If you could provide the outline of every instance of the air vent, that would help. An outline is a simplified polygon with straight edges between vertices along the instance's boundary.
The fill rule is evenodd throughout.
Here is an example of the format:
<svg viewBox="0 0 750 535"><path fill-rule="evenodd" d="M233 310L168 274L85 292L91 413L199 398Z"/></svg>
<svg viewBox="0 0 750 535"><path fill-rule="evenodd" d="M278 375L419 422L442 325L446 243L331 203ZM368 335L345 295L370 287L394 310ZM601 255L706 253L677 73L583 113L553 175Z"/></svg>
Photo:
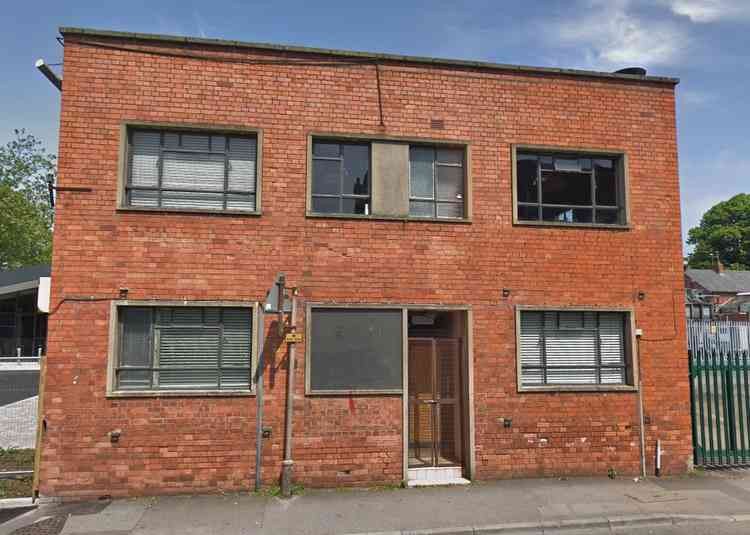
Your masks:
<svg viewBox="0 0 750 535"><path fill-rule="evenodd" d="M430 123L431 128L434 129L444 129L445 125L444 124L444 120L442 119L432 119Z"/></svg>

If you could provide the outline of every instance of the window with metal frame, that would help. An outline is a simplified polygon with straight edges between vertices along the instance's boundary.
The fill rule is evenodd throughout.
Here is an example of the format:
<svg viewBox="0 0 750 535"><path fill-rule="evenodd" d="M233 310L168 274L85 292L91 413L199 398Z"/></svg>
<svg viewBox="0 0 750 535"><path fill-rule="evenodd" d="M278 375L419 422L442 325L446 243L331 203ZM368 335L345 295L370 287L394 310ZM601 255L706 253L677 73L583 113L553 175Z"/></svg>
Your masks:
<svg viewBox="0 0 750 535"><path fill-rule="evenodd" d="M550 385L626 385L630 379L629 368L628 342L626 338L628 313L622 312L568 311L524 311L520 312L519 350L521 371L521 386L528 387Z"/></svg>
<svg viewBox="0 0 750 535"><path fill-rule="evenodd" d="M256 212L257 136L251 135L146 129L130 129L128 133L128 169L125 190L125 204L132 207Z"/></svg>
<svg viewBox="0 0 750 535"><path fill-rule="evenodd" d="M410 149L410 187L409 208L410 216L415 217L450 218L465 218L464 195L465 178L464 169L464 149L417 145L412 145Z"/></svg>
<svg viewBox="0 0 750 535"><path fill-rule="evenodd" d="M333 140L313 140L312 155L311 194L312 212L323 214L352 214L369 215L371 211L370 160L370 144L358 142L341 142Z"/></svg>
<svg viewBox="0 0 750 535"><path fill-rule="evenodd" d="M577 154L553 154L519 151L516 155L516 172L517 220L524 222L545 222L617 225L625 223L624 186L620 170L620 156Z"/></svg>
<svg viewBox="0 0 750 535"><path fill-rule="evenodd" d="M46 353L47 314L40 312L37 307L37 290L14 293L0 299L0 359L12 357L17 358L39 357Z"/></svg>
<svg viewBox="0 0 750 535"><path fill-rule="evenodd" d="M149 307L126 306L118 308L118 326L119 332L117 361L115 369L115 389L121 391L140 390L249 390L251 386L252 342L252 309L242 307Z"/></svg>

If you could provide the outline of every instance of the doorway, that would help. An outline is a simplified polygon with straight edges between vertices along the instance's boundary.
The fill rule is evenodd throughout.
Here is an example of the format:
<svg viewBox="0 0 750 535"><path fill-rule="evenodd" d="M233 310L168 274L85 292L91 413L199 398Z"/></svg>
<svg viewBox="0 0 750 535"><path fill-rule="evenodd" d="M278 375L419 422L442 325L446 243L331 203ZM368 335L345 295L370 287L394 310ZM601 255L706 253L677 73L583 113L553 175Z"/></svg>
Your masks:
<svg viewBox="0 0 750 535"><path fill-rule="evenodd" d="M448 466L461 466L460 381L459 365L460 353L460 339L418 338L409 338L409 430L410 434L409 447L409 468Z"/></svg>
<svg viewBox="0 0 750 535"><path fill-rule="evenodd" d="M408 367L408 466L410 477L418 473L419 469L451 468L452 477L461 477L464 463L464 441L465 428L463 414L465 391L463 365L465 348L464 335L464 314L459 311L409 311Z"/></svg>

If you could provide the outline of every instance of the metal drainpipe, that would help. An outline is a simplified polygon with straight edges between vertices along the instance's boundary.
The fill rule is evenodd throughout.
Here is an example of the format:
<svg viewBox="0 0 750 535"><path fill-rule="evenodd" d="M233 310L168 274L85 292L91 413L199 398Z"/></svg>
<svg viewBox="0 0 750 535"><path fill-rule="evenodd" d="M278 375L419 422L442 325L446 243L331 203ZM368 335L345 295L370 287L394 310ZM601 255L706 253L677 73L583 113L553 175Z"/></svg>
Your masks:
<svg viewBox="0 0 750 535"><path fill-rule="evenodd" d="M263 382L264 358L263 354L265 333L264 328L264 312L261 305L259 308L258 327L258 359L256 377L256 459L255 482L255 490L258 491L262 488L262 452L263 430L264 387Z"/></svg>
<svg viewBox="0 0 750 535"><path fill-rule="evenodd" d="M656 444L656 448L655 471L655 475L660 478L661 472L661 457L662 453L661 446L661 440L657 439Z"/></svg>
<svg viewBox="0 0 750 535"><path fill-rule="evenodd" d="M643 397L643 385L641 377L641 372L642 368L641 364L640 343L640 336L636 334L636 350L638 361L639 380L638 385L638 400L639 418L640 440L641 474L643 478L646 478L645 441L645 431Z"/></svg>
<svg viewBox="0 0 750 535"><path fill-rule="evenodd" d="M291 490L293 463L291 452L292 442L293 405L294 397L295 354L296 344L292 341L289 346L287 385L286 414L285 442L284 457L282 465L281 494L287 497L291 495ZM290 324L290 329L291 333L296 333L296 313L297 305L296 288L292 294L292 302Z"/></svg>

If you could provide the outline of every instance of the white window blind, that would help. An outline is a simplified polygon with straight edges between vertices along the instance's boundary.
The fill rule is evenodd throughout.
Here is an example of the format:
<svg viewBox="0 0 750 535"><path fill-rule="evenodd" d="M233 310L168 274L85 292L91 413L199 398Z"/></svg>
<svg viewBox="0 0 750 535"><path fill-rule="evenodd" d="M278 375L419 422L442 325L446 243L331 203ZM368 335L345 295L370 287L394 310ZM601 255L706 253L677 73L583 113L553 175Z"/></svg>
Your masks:
<svg viewBox="0 0 750 535"><path fill-rule="evenodd" d="M625 338L625 324L626 314L621 312L538 311L521 311L519 343L522 386L562 385L626 384L627 366Z"/></svg>
<svg viewBox="0 0 750 535"><path fill-rule="evenodd" d="M141 307L123 307L120 311L121 335L119 360L117 369L119 389L166 389L170 390L193 389L249 389L251 384L252 312L246 308L211 308L189 307L159 308Z"/></svg>
<svg viewBox="0 0 750 535"><path fill-rule="evenodd" d="M159 208L256 211L257 138L249 136L176 132L153 130L132 130L129 139L129 168L126 195L128 206Z"/></svg>

